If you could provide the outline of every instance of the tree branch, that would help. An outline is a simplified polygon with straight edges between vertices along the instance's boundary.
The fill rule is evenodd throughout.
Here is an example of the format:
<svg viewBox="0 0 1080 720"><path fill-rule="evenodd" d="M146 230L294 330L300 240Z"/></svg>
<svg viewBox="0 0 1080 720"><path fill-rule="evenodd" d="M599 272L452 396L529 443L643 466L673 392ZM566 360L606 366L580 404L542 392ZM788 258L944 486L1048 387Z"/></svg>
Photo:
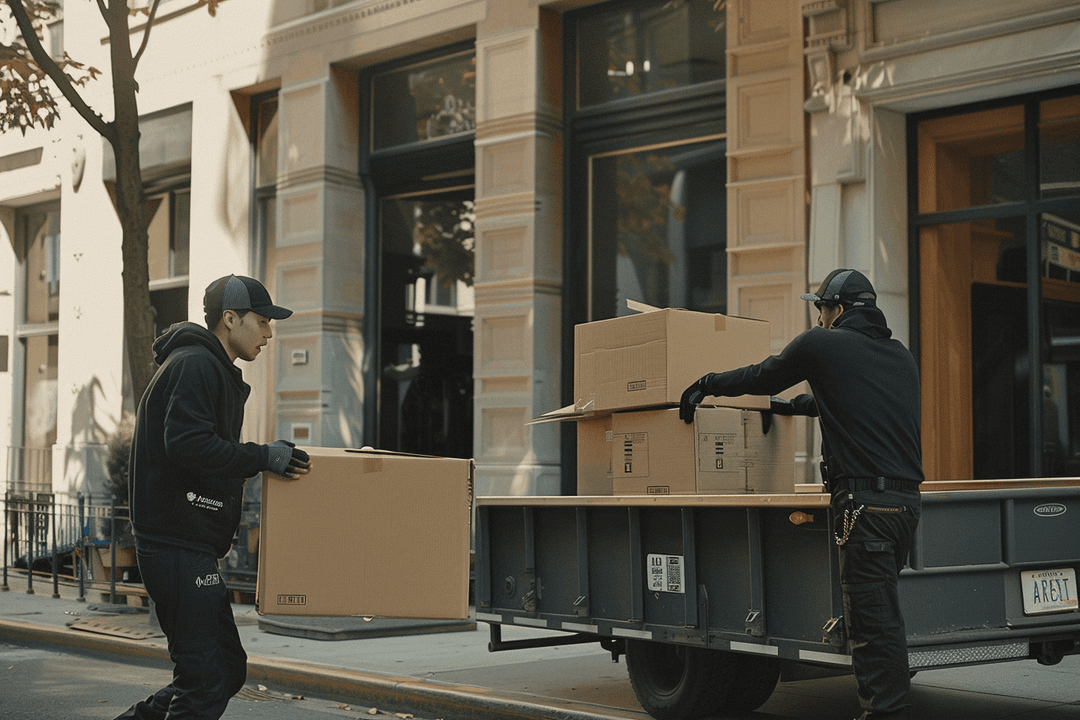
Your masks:
<svg viewBox="0 0 1080 720"><path fill-rule="evenodd" d="M62 94L72 106L94 130L111 141L114 134L112 126L108 123L84 101L69 79L42 46L32 22L21 0L6 0L17 23L24 41L33 58L40 68L56 85Z"/></svg>
<svg viewBox="0 0 1080 720"><path fill-rule="evenodd" d="M160 0L153 0L145 26L142 40L140 46L133 59L133 69L137 67L141 57L147 46L151 30L154 24L156 13ZM103 1L98 0L99 4Z"/></svg>

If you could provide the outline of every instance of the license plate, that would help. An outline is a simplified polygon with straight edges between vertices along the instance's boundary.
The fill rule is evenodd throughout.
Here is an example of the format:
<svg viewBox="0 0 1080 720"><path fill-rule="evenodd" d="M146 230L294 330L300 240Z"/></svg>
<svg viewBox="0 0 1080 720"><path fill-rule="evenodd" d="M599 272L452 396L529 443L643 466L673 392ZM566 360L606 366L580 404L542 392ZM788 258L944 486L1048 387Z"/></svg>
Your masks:
<svg viewBox="0 0 1080 720"><path fill-rule="evenodd" d="M1078 610L1078 592L1075 569L1070 568L1021 572L1021 581L1025 616L1053 612L1074 611Z"/></svg>

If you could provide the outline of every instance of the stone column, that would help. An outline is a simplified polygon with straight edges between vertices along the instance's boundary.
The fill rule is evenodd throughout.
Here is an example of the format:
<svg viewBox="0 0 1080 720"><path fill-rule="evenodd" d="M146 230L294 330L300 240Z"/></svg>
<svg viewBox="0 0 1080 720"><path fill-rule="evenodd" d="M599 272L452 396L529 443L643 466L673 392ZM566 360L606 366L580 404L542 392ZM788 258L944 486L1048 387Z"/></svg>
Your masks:
<svg viewBox="0 0 1080 720"><path fill-rule="evenodd" d="M276 339L271 343L269 380L270 435L309 445L357 447L362 444L364 345L361 331L365 308L363 302L365 270L364 195L358 173L359 91L355 72L330 67L316 55L304 54L284 76L279 94L278 178L274 229L266 248L266 282L276 302L294 310L293 317L277 322Z"/></svg>
<svg viewBox="0 0 1080 720"><path fill-rule="evenodd" d="M559 428L555 425L527 426L527 420L559 406L562 257L562 217L561 32L559 16L526 0L501 0L490 3L487 19L477 25L476 225L476 314L474 340L476 494L482 495L525 494L560 494Z"/></svg>
<svg viewBox="0 0 1080 720"><path fill-rule="evenodd" d="M728 130L728 236L729 268L728 308L731 314L768 320L772 329L772 352L777 352L808 325L807 304L799 299L807 286L806 183L802 18L797 0L736 0L728 4L727 50L728 54L727 118ZM809 441L797 448L798 482L815 482L814 462L807 460Z"/></svg>

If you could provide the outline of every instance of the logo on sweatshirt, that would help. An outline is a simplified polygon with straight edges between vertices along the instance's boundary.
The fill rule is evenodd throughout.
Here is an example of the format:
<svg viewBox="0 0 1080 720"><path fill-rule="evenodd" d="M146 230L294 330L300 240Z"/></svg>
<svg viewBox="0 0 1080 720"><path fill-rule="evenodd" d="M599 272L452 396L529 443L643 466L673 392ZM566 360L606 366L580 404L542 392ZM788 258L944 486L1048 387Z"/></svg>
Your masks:
<svg viewBox="0 0 1080 720"><path fill-rule="evenodd" d="M195 585L200 588L203 587L217 585L221 583L221 576L217 573L212 573L202 577L195 578Z"/></svg>
<svg viewBox="0 0 1080 720"><path fill-rule="evenodd" d="M189 503L195 507L201 509L216 511L224 507L224 502L219 500L205 497L189 491L186 496Z"/></svg>

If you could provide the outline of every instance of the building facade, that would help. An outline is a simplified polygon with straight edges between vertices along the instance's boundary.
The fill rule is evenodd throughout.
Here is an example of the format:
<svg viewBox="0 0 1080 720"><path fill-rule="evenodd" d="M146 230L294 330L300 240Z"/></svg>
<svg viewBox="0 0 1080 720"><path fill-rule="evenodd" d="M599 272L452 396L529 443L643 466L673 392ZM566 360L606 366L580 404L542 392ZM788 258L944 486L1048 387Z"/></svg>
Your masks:
<svg viewBox="0 0 1080 720"><path fill-rule="evenodd" d="M200 322L202 291L212 279L231 272L259 277L293 316L277 325L268 353L243 369L254 389L244 430L249 440L371 447L476 458L478 495L574 493L572 429L526 421L572 401L573 325L630 312L627 300L770 320L775 351L812 322L801 295L837 266L857 267L873 279L894 332L917 353L923 373L924 451L928 479L1080 475L1080 36L1080 6L1075 1L925 0L224 0L213 17L190 0L164 0L138 75L144 175L148 190L152 298L160 328L183 318ZM0 415L8 417L8 483L67 492L94 490L104 481L104 446L134 402L124 380L119 226L110 200L111 150L71 111L57 129L0 138L0 333L4 339ZM78 59L107 70L108 40L94 4L74 3L51 38ZM799 457L804 482L816 479L816 429L804 424ZM110 108L107 82L88 88L91 106Z"/></svg>

